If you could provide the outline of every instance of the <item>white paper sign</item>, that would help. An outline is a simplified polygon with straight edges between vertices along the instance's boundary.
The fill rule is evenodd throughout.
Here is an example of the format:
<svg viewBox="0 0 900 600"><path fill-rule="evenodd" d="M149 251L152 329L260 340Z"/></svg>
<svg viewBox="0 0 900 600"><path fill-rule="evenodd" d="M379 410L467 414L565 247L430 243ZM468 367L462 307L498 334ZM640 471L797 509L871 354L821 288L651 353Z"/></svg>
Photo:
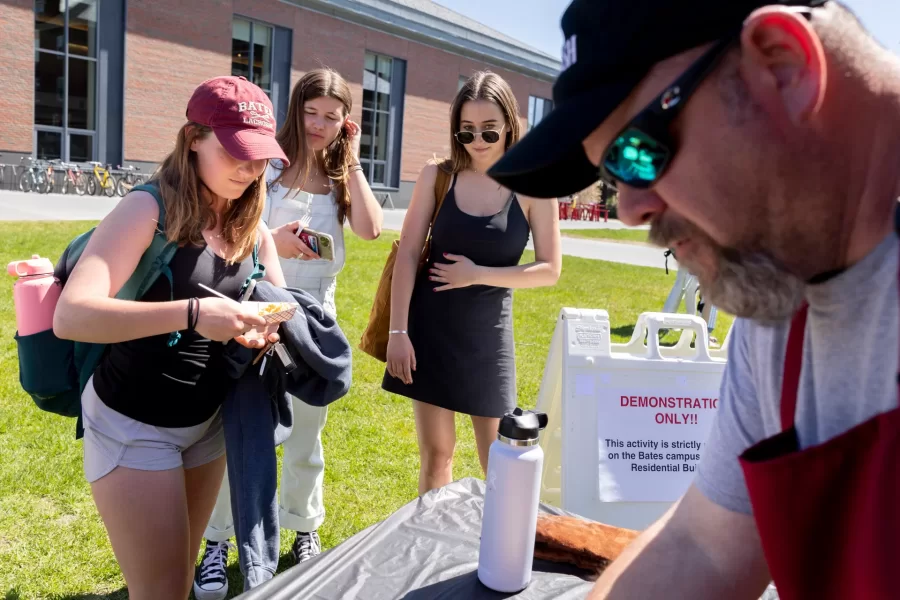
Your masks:
<svg viewBox="0 0 900 600"><path fill-rule="evenodd" d="M675 502L688 488L696 473L696 469L718 406L718 389L650 389L645 386L640 388L602 388L597 395L598 409L598 430L600 463L599 493L602 502Z"/></svg>

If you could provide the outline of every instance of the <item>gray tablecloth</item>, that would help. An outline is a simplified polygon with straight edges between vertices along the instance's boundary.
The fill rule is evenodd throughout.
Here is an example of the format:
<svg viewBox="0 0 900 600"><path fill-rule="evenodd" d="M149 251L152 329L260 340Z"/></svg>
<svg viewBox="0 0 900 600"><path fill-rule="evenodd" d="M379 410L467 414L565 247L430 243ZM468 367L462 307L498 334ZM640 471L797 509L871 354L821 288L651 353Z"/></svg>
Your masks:
<svg viewBox="0 0 900 600"><path fill-rule="evenodd" d="M287 570L266 583L239 596L239 600L338 600L412 600L517 598L531 600L547 598L562 599L583 599L592 587L586 573L575 568L542 561L535 561L533 579L528 588L518 594L500 594L487 589L478 580L476 575L483 504L484 482L471 478L458 481L405 505L385 520L366 529L312 560ZM553 507L541 505L542 513L567 514Z"/></svg>

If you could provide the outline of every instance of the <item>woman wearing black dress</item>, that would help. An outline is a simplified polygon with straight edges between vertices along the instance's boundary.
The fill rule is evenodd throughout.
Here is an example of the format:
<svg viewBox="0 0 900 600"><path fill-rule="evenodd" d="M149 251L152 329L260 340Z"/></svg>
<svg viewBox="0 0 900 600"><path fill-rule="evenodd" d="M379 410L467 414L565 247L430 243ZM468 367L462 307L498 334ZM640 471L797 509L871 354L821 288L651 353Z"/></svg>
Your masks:
<svg viewBox="0 0 900 600"><path fill-rule="evenodd" d="M496 437L500 418L517 405L514 338L512 327L512 289L555 285L562 265L556 200L534 199L512 194L484 174L519 137L521 129L517 102L508 84L494 73L482 72L474 74L458 93L451 107L451 158L440 165L430 163L420 172L402 230L400 246L393 274L390 335L383 389L413 399L420 454L419 494L451 482L456 412L471 415L482 468L486 470L489 446ZM417 267L437 199L433 192L439 167L452 175L451 184L432 229L431 253L427 265L417 274ZM535 262L519 265L531 231L535 249Z"/></svg>

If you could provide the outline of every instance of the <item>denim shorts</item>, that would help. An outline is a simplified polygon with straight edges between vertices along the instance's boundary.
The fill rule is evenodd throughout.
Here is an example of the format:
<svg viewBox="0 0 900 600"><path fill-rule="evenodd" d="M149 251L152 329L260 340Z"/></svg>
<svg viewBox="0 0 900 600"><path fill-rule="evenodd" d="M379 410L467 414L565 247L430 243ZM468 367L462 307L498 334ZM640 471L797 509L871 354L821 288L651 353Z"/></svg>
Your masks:
<svg viewBox="0 0 900 600"><path fill-rule="evenodd" d="M225 440L220 409L201 425L178 428L159 427L143 423L126 416L108 407L97 395L91 379L86 386L82 398L82 412L84 431L84 470L87 481L92 484L119 466L138 470L159 471L178 468L191 469L211 462L225 454Z"/></svg>

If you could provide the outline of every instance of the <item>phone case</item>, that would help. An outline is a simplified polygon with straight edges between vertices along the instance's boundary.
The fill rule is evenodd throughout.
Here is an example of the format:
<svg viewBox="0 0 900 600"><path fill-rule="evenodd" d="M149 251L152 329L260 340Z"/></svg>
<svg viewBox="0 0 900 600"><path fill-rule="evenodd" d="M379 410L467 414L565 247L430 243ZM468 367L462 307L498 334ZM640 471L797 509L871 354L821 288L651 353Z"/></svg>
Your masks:
<svg viewBox="0 0 900 600"><path fill-rule="evenodd" d="M324 260L334 261L334 244L332 236L309 229L303 229L297 236Z"/></svg>
<svg viewBox="0 0 900 600"><path fill-rule="evenodd" d="M332 236L322 233L317 233L318 239L319 254L324 260L333 261L334 259L334 244Z"/></svg>

